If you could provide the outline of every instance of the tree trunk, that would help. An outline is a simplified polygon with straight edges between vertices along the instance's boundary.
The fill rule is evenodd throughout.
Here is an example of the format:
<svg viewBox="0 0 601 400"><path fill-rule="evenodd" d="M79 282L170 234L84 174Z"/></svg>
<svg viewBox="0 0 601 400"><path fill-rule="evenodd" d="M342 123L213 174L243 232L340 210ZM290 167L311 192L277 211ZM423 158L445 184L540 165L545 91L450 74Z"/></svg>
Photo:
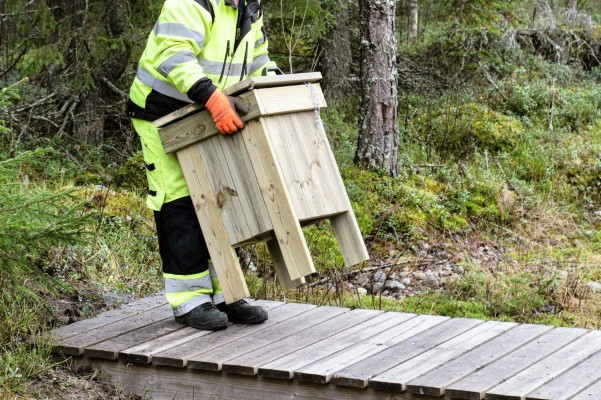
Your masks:
<svg viewBox="0 0 601 400"><path fill-rule="evenodd" d="M336 5L332 11L335 15L336 25L328 27L328 32L320 41L319 45L320 51L319 66L323 76L321 83L327 100L335 106L341 106L355 90L354 85L352 85L351 74L352 55L350 41L349 2L343 1Z"/></svg>
<svg viewBox="0 0 601 400"><path fill-rule="evenodd" d="M395 10L395 0L385 0L379 1L361 0L361 90L362 96L359 120L359 131L358 144L354 163L373 169L381 169L392 175L396 174L398 161L397 90L397 80L396 53L397 47L394 22Z"/></svg>
<svg viewBox="0 0 601 400"><path fill-rule="evenodd" d="M418 0L409 0L407 5L408 19L408 34L407 38L409 43L414 43L417 41L418 31Z"/></svg>
<svg viewBox="0 0 601 400"><path fill-rule="evenodd" d="M71 24L72 30L80 32L71 37L70 43L66 48L64 54L67 70L86 71L90 83L79 91L76 102L76 106L71 115L66 115L65 118L72 118L71 123L75 137L85 142L97 144L103 143L107 104L111 103L111 99L115 97L115 93L107 86L106 81L114 83L123 73L126 67L130 49L126 41L118 45L110 44L110 40L116 40L123 36L128 19L126 14L128 5L122 0L107 0L101 1L103 13L99 16L93 14L89 7L91 2L80 0L49 0L56 20L60 23ZM95 35L89 35L93 31L98 33Z"/></svg>
<svg viewBox="0 0 601 400"><path fill-rule="evenodd" d="M94 71L93 74L94 86L82 92L80 96L80 102L75 114L82 117L74 122L75 135L82 140L91 143L100 144L104 140L105 122L107 117L106 112L108 100L114 98L115 94L107 85L107 81L112 85L119 79L126 69L130 50L129 46L105 47L103 51L104 56L102 62L92 67ZM107 39L116 39L124 35L126 20L126 8L121 0L108 0L102 22L104 23Z"/></svg>

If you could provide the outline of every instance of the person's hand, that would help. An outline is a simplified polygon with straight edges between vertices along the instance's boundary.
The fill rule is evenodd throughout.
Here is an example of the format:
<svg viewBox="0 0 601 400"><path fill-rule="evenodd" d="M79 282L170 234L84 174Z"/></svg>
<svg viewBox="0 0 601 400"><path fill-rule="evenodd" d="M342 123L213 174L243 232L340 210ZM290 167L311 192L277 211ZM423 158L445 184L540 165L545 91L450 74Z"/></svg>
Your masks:
<svg viewBox="0 0 601 400"><path fill-rule="evenodd" d="M232 134L243 128L244 124L239 115L245 115L248 113L248 109L244 102L238 98L226 95L219 90L215 90L205 105L208 111L210 112L216 127L221 134Z"/></svg>

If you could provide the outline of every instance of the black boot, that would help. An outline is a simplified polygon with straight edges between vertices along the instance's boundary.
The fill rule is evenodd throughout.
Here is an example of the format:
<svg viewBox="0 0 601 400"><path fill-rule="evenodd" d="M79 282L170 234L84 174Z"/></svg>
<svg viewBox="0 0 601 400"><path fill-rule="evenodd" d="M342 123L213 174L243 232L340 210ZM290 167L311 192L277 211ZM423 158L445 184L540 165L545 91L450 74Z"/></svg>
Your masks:
<svg viewBox="0 0 601 400"><path fill-rule="evenodd" d="M245 300L240 300L230 304L221 303L217 305L217 308L227 314L230 321L234 323L249 324L258 324L268 320L268 312L259 306L255 306L249 305Z"/></svg>
<svg viewBox="0 0 601 400"><path fill-rule="evenodd" d="M218 310L213 303L207 302L196 307L184 315L175 317L176 322L184 323L191 327L201 330L210 330L214 331L226 329L228 325L228 316L224 313Z"/></svg>

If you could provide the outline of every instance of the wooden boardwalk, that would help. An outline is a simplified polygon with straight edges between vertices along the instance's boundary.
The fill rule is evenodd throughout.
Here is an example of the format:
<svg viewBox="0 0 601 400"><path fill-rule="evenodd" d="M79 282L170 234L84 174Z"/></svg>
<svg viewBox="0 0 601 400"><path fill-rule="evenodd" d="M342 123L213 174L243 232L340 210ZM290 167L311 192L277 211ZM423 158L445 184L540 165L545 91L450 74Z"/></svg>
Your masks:
<svg viewBox="0 0 601 400"><path fill-rule="evenodd" d="M106 312L96 317L59 328L53 332L55 339L54 354L71 356L75 362L98 369L102 379L149 399L400 399L552 399L601 400L601 331L423 315L266 301L255 301L269 311L269 320L264 324L252 326L232 325L226 330L217 332L199 331L175 322L170 309L161 294L134 302L120 309Z"/></svg>

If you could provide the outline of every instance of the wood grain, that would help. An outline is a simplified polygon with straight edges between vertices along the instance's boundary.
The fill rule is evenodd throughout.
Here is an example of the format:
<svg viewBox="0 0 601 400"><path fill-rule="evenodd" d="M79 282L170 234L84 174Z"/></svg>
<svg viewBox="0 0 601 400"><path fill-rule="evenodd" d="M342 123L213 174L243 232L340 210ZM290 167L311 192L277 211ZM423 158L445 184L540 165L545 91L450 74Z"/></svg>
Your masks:
<svg viewBox="0 0 601 400"><path fill-rule="evenodd" d="M398 392L404 391L408 382L447 362L496 337L517 326L515 323L511 323L492 321L488 321L473 328L460 335L398 365L380 374L376 375L369 380L369 386L378 390Z"/></svg>
<svg viewBox="0 0 601 400"><path fill-rule="evenodd" d="M486 399L496 400L521 399L526 397L530 393L569 370L580 362L601 350L601 331L592 331L572 342L553 354L547 357L540 362L526 369L509 379L489 390L486 395Z"/></svg>
<svg viewBox="0 0 601 400"><path fill-rule="evenodd" d="M515 351L483 368L476 371L456 382L448 386L445 393L451 398L477 400L483 399L488 390L548 356L586 333L585 329L555 328Z"/></svg>

